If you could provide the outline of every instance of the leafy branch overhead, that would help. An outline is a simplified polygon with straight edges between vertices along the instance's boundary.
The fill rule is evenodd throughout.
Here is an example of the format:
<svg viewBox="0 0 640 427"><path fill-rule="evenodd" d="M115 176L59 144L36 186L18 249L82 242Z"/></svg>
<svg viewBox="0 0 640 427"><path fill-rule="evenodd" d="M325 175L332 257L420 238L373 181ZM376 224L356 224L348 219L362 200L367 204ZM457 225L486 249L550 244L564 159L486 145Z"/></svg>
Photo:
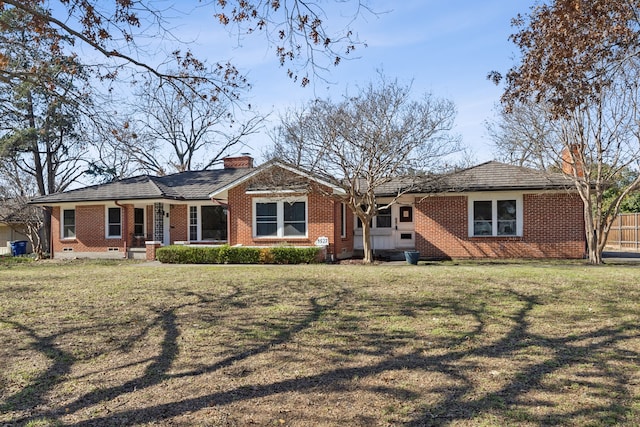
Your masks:
<svg viewBox="0 0 640 427"><path fill-rule="evenodd" d="M275 52L281 66L287 65L287 75L304 86L310 83L309 69L317 78L320 71L327 70L329 64L337 65L354 51L356 47L366 45L361 42L350 28L352 22L364 12L375 14L362 0L346 1L335 0L342 10L351 4L352 10L347 13L350 18L345 27L333 34L327 31L327 20L336 20L327 16L325 11L318 3L299 0L272 0L238 1L216 0L220 10L216 15L220 23L226 26L233 26L239 34L264 33L270 44L275 47ZM326 57L330 63L322 63L320 56Z"/></svg>
<svg viewBox="0 0 640 427"><path fill-rule="evenodd" d="M585 233L590 263L602 263L602 254L612 222L627 198L640 188L640 178L636 174L624 183L619 177L628 171L637 171L640 167L640 130L637 118L640 111L640 90L638 84L640 73L640 0L549 0L532 7L529 15L516 17L514 24L519 30L510 38L521 51L520 62L506 73L506 85L498 123L489 128L491 135L504 156L523 163L546 167L553 166L564 171L567 179L572 181L584 204ZM493 72L488 76L498 83L503 78L499 72ZM615 192L607 191L615 181L620 185Z"/></svg>
<svg viewBox="0 0 640 427"><path fill-rule="evenodd" d="M319 5L299 0L287 1L231 1L221 0L207 5L186 1L162 11L152 0L117 0L113 2L103 2L96 0L59 0L56 5L44 0L7 0L0 3L0 13L11 10L18 11L28 17L27 25L41 40L48 42L52 52L83 45L93 48L106 62L95 67L97 75L104 79L117 79L125 68L135 73L144 72L170 84L177 81L194 85L205 83L211 85L218 91L232 98L237 98L240 91L245 89L248 83L233 64L223 61L211 64L195 55L184 40L180 40L170 31L175 22L169 17L177 13L184 14L199 12L202 7L212 7L212 17L225 26L234 25L240 33L247 34L263 31L270 46L274 47L281 65L290 62L286 73L304 86L310 82L309 68L314 76L327 67L322 58L330 58L330 63L337 64L360 44L348 26L334 34L327 30L327 16ZM148 58L140 41L158 37L175 42L181 48L173 49L163 63L154 62L154 58ZM355 6L351 15L354 19L362 13L363 6L360 0L336 1L342 10L351 5ZM0 52L0 82L12 78L12 72L6 69L8 58ZM34 69L23 73L34 74L38 71ZM0 23L0 30L7 30L6 26ZM304 74L299 80L299 72Z"/></svg>
<svg viewBox="0 0 640 427"><path fill-rule="evenodd" d="M553 106L555 113L561 115L598 94L602 88L612 82L612 76L627 64L637 62L640 51L640 2L636 0L562 0L535 5L527 16L520 15L513 20L513 25L519 30L510 38L522 52L522 61L506 73L507 89L503 97L505 102L523 101L532 96L538 101L543 101ZM501 74L493 72L489 77L500 81Z"/></svg>

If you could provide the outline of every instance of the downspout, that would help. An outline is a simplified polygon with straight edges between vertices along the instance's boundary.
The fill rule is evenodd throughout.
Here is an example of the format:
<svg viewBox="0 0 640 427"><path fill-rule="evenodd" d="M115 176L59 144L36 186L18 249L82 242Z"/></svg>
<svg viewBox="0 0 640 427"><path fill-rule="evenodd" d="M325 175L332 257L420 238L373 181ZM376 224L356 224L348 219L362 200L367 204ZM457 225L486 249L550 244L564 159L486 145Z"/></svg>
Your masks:
<svg viewBox="0 0 640 427"><path fill-rule="evenodd" d="M116 206L120 207L122 210L122 231L121 231L123 242L123 247L124 253L123 258L126 259L128 258L127 249L127 237L128 233L127 224L127 214L126 207L123 205L118 202L120 201L115 200L114 202Z"/></svg>

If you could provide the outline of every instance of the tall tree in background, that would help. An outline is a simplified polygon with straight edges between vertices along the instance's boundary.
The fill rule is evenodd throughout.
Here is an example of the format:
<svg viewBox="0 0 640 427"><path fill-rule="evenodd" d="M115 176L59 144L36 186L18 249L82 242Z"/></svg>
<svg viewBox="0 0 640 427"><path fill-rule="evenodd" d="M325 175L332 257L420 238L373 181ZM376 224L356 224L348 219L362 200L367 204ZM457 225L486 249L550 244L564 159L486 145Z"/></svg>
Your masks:
<svg viewBox="0 0 640 427"><path fill-rule="evenodd" d="M639 2L623 0L557 0L532 7L530 15L516 18L515 24L521 29L511 38L522 51L521 63L507 73L503 101L506 115L516 114L522 108L531 108L543 114L543 120L552 126L552 138L534 141L529 146L540 158L564 167L567 175L573 182L584 203L585 230L590 263L602 263L602 254L610 226L622 203L628 194L640 187L640 179L629 180L613 200L605 201L605 190L626 170L637 170L640 165L640 135L638 82L640 78L640 41ZM497 72L490 75L497 82L501 77ZM568 155L561 161L560 149Z"/></svg>
<svg viewBox="0 0 640 427"><path fill-rule="evenodd" d="M456 111L453 102L426 94L416 101L411 98L411 86L382 78L361 89L356 96L346 96L340 103L329 100L315 100L299 111L291 111L282 119L271 154L275 158L279 158L322 176L344 190L344 195L326 194L346 204L362 222L363 234L364 262L369 263L373 261L370 230L371 221L381 209L385 209L396 203L398 198L416 184L421 171L431 171L448 155L459 150L458 138L449 134L453 127ZM391 182L399 189L393 199L383 205L378 204L376 193Z"/></svg>
<svg viewBox="0 0 640 427"><path fill-rule="evenodd" d="M62 40L57 41L58 47L50 46L51 38L41 36L30 27L30 19L17 9L0 12L0 26L5 29L0 34L0 49L3 53L5 76L0 82L0 162L5 180L12 181L19 192L9 195L13 200L62 191L75 182L82 173L83 168L79 167L86 152L86 147L79 132L78 119L82 114L82 109L92 101L85 89L86 75L75 57L63 54ZM45 229L49 229L49 217L45 215L44 223ZM25 183L31 184L34 188L29 188Z"/></svg>
<svg viewBox="0 0 640 427"><path fill-rule="evenodd" d="M144 170L163 175L169 172L179 172L197 169L209 169L221 162L223 157L243 146L246 137L256 132L260 128L263 118L250 111L239 111L227 97L219 97L215 92L208 94L204 91L190 92L182 83L156 86L152 81L148 81L141 89L136 97L137 105L134 115L137 119L136 126L140 131L137 135L137 142L129 145L128 150L132 156Z"/></svg>

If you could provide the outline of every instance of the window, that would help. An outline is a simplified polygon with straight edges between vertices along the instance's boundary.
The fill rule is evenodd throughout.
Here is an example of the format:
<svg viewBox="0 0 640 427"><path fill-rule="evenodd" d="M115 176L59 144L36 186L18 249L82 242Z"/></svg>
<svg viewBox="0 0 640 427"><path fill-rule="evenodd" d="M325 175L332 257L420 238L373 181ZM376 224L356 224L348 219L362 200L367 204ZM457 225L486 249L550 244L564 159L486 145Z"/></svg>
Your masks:
<svg viewBox="0 0 640 427"><path fill-rule="evenodd" d="M499 200L497 203L497 231L498 235L516 235L516 200Z"/></svg>
<svg viewBox="0 0 640 427"><path fill-rule="evenodd" d="M474 236L492 235L492 201L474 201Z"/></svg>
<svg viewBox="0 0 640 427"><path fill-rule="evenodd" d="M383 209L379 209L376 218L376 228L391 228L392 224L391 217L392 219L391 213L391 209L392 208L388 207Z"/></svg>
<svg viewBox="0 0 640 427"><path fill-rule="evenodd" d="M256 203L255 213L256 212L255 218L256 222L256 236L262 237L271 236L277 236L278 234L277 208L278 204L274 202L269 203Z"/></svg>
<svg viewBox="0 0 640 427"><path fill-rule="evenodd" d="M522 234L521 229L521 199L517 197L512 199L473 200L471 204L470 235L475 236L517 236Z"/></svg>
<svg viewBox="0 0 640 427"><path fill-rule="evenodd" d="M378 213L375 218L375 221L370 221L370 226L372 229L375 225L375 228L392 228L392 220L391 207L389 207L384 209L378 208ZM358 229L362 228L362 223L360 219L356 217L356 222L357 220L356 226ZM363 210L366 210L366 205L363 205Z"/></svg>
<svg viewBox="0 0 640 427"><path fill-rule="evenodd" d="M400 222L413 222L413 210L411 206L400 206L399 209Z"/></svg>
<svg viewBox="0 0 640 427"><path fill-rule="evenodd" d="M117 207L111 207L107 209L107 238L117 238L121 237L122 224L121 213L121 208Z"/></svg>
<svg viewBox="0 0 640 427"><path fill-rule="evenodd" d="M215 241L227 241L227 207L206 205L204 206L189 206L189 240L194 241L202 240Z"/></svg>
<svg viewBox="0 0 640 427"><path fill-rule="evenodd" d="M201 206L201 240L227 241L227 209L221 206Z"/></svg>
<svg viewBox="0 0 640 427"><path fill-rule="evenodd" d="M198 241L198 211L197 206L190 206L189 211L189 240L194 241Z"/></svg>
<svg viewBox="0 0 640 427"><path fill-rule="evenodd" d="M347 208L345 203L341 203L340 208L340 228L341 236L342 238L346 238L346 230L347 212Z"/></svg>
<svg viewBox="0 0 640 427"><path fill-rule="evenodd" d="M289 203L283 203L284 213L284 236L293 236L304 237L306 234L306 225L305 202L295 202L291 204Z"/></svg>
<svg viewBox="0 0 640 427"><path fill-rule="evenodd" d="M144 208L134 208L134 236L143 236L146 234L144 225L145 221Z"/></svg>
<svg viewBox="0 0 640 427"><path fill-rule="evenodd" d="M286 201L275 201L260 199L254 199L254 231L255 237L306 237L307 233L307 219L306 200L298 200L290 202Z"/></svg>
<svg viewBox="0 0 640 427"><path fill-rule="evenodd" d="M75 212L74 208L69 210L63 210L62 221L62 238L67 239L75 238L76 236L75 216Z"/></svg>

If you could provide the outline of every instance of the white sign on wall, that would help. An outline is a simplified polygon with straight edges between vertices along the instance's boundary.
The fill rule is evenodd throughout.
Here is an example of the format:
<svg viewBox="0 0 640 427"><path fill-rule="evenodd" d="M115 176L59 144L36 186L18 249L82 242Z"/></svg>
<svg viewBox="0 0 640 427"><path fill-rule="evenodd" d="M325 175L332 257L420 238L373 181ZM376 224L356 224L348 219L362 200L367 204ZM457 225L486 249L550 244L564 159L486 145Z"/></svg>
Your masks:
<svg viewBox="0 0 640 427"><path fill-rule="evenodd" d="M315 243L316 246L328 246L329 244L329 238L324 236L321 236L320 238L319 236Z"/></svg>

